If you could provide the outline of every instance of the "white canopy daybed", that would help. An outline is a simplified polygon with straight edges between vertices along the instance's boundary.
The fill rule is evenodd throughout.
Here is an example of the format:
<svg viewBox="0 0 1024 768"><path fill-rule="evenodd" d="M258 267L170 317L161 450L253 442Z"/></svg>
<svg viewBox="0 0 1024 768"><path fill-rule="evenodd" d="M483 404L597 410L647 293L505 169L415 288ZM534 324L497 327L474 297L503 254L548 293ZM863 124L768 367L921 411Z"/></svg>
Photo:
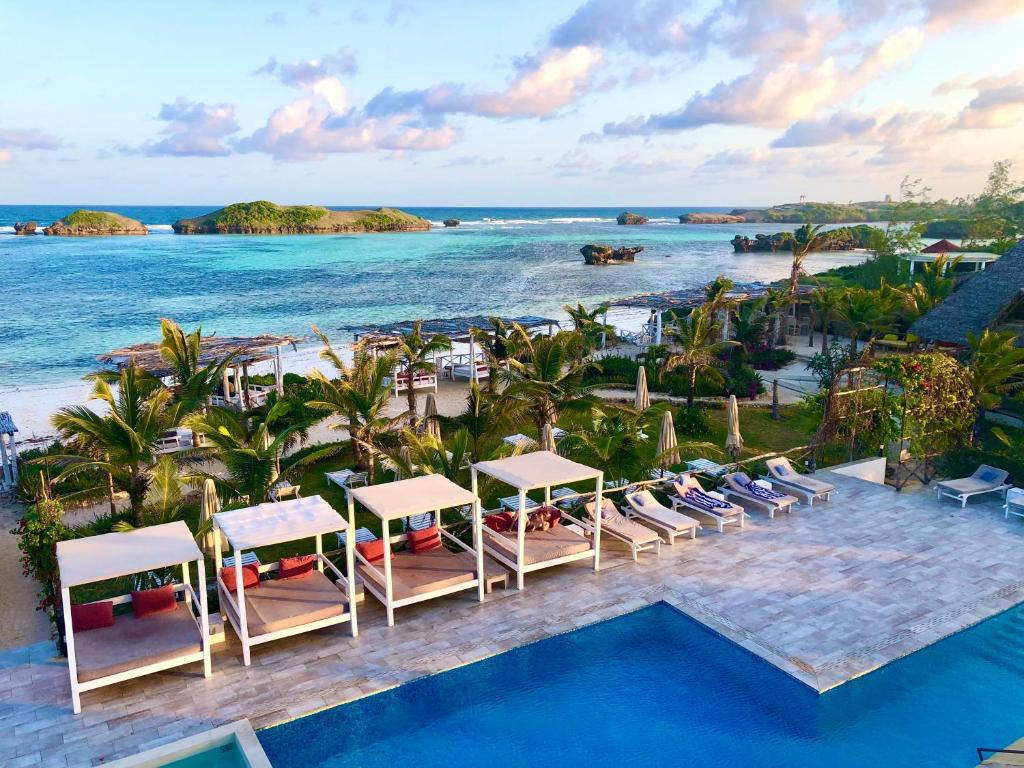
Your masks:
<svg viewBox="0 0 1024 768"><path fill-rule="evenodd" d="M220 536L215 535L215 557L221 612L232 624L242 644L244 664L250 665L252 646L350 621L352 636L358 635L353 574L354 533L339 513L318 495L214 513L214 530L223 534L234 553L234 583L238 592L230 590L222 572L223 556ZM316 543L315 568L298 578L280 578L280 562L257 566L259 575L270 575L278 578L260 579L256 588L246 587L244 567L242 555L246 550L314 537ZM346 573L342 573L323 553L322 535L342 531L346 534ZM325 567L338 578L333 583L325 573Z"/></svg>
<svg viewBox="0 0 1024 768"><path fill-rule="evenodd" d="M59 571L73 709L76 714L81 711L80 693L182 665L203 661L205 677L211 674L210 646L205 573L203 556L186 524L178 521L122 533L117 532L58 542L56 548ZM76 630L70 588L169 567L182 567L181 584L165 585L167 603L157 611L145 611L137 606L147 593L139 592L73 607L86 612L105 611L105 620L89 619L93 627ZM197 563L199 589L197 594L190 584L189 565ZM133 603L133 613L113 616L113 606Z"/></svg>
<svg viewBox="0 0 1024 768"><path fill-rule="evenodd" d="M599 570L601 521L599 515L590 523L575 519L568 525L558 525L542 530L527 531L527 514L515 514L516 530L501 532L487 527L483 529L485 550L493 557L517 573L517 588L523 590L525 573L570 562L592 558L594 570ZM552 507L552 487L589 480L595 480L595 508L601 509L604 473L547 451L538 451L496 460L479 462L471 467L472 488L475 496L478 486L478 474L483 473L517 489L519 496L518 510L527 509L526 492L543 488L545 507ZM578 527L592 533L590 540L578 532Z"/></svg>
<svg viewBox="0 0 1024 768"><path fill-rule="evenodd" d="M382 521L379 557L371 558L365 554L374 542L357 545L358 571L366 589L385 605L389 626L394 626L394 609L476 587L481 603L485 593L485 576L481 538L480 505L476 495L440 475L430 474L384 484L347 489L350 531L354 528L355 502L359 503ZM443 528L440 514L443 509L470 507L474 547L469 546ZM433 513L434 526L416 531L410 526L404 533L390 534L390 522L424 514ZM397 552L392 551L392 544L406 544L405 548ZM444 539L453 544L456 552L444 546Z"/></svg>

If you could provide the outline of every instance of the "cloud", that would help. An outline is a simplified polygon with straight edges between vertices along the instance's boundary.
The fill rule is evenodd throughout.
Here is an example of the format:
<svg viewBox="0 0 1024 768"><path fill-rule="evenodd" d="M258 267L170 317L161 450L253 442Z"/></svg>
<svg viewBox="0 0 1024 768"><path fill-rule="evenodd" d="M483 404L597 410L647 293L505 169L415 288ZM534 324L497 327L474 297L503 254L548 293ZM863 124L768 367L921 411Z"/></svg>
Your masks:
<svg viewBox="0 0 1024 768"><path fill-rule="evenodd" d="M1024 120L1024 68L1008 75L982 78L961 87L975 92L975 96L959 114L953 127L963 129L996 129L1010 127Z"/></svg>
<svg viewBox="0 0 1024 768"><path fill-rule="evenodd" d="M0 129L0 149L8 151L8 158L10 149L34 150L56 150L63 146L62 140L54 135L35 129Z"/></svg>
<svg viewBox="0 0 1024 768"><path fill-rule="evenodd" d="M230 149L223 140L239 130L233 105L225 103L211 104L190 101L183 97L179 97L172 103L163 103L157 118L167 123L160 133L166 138L145 143L137 148L126 150L131 153L140 153L150 156L191 156L212 157L230 154Z"/></svg>
<svg viewBox="0 0 1024 768"><path fill-rule="evenodd" d="M501 164L505 162L507 158L501 157L495 157L487 158L476 155L455 157L444 164L447 167L487 166L492 166Z"/></svg>
<svg viewBox="0 0 1024 768"><path fill-rule="evenodd" d="M648 2L628 2L621 0L589 0L577 9L572 16L553 30L550 37L551 45L557 48L621 46L648 54L686 51L690 44L690 32L684 21L684 14L690 3L680 0L652 0Z"/></svg>
<svg viewBox="0 0 1024 768"><path fill-rule="evenodd" d="M0 164L5 164L11 161L12 157L10 150L6 148L0 148Z"/></svg>
<svg viewBox="0 0 1024 768"><path fill-rule="evenodd" d="M684 168L684 164L680 159L664 155L653 156L634 152L619 156L608 170L612 173L632 176L643 175L655 175L668 172L678 171Z"/></svg>
<svg viewBox="0 0 1024 768"><path fill-rule="evenodd" d="M842 141L852 141L863 137L875 127L876 121L873 116L853 114L848 112L841 111L823 119L809 119L798 121L790 126L785 133L771 143L772 148L810 147L836 143Z"/></svg>
<svg viewBox="0 0 1024 768"><path fill-rule="evenodd" d="M575 149L567 152L551 165L557 176L577 176L592 175L600 171L600 164L588 153L580 149Z"/></svg>
<svg viewBox="0 0 1024 768"><path fill-rule="evenodd" d="M954 28L961 28L1005 20L1015 15L1024 13L1024 2L1020 0L924 0L922 7L926 24L930 32L938 34Z"/></svg>
<svg viewBox="0 0 1024 768"><path fill-rule="evenodd" d="M343 46L333 53L325 54L318 58L296 61L289 63L279 63L273 56L262 66L253 72L253 74L267 74L278 78L283 84L293 87L307 86L328 77L355 74L358 70L355 52L347 46Z"/></svg>

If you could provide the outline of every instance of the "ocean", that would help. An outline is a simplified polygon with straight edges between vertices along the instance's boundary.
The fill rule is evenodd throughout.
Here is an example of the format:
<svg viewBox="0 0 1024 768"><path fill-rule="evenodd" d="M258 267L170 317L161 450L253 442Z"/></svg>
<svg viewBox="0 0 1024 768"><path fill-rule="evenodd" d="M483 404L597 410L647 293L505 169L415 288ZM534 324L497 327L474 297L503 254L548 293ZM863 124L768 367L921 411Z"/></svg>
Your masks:
<svg viewBox="0 0 1024 768"><path fill-rule="evenodd" d="M562 306L580 301L588 305L635 294L698 286L723 273L739 282L770 281L787 275L790 261L786 254L735 254L729 242L734 235L773 230L762 225L682 225L677 215L706 208L630 208L652 220L645 227L618 226L614 218L624 208L405 208L437 224L431 232L354 235L238 236L175 236L169 227L174 220L210 211L217 206L0 206L0 343L0 410L4 410L4 388L48 387L76 381L96 366L95 355L117 347L156 339L159 317L172 317L188 329L201 325L205 333L230 334L285 333L308 336L313 322L341 343L351 339L351 328L367 323L480 314L563 316ZM147 237L61 238L13 236L13 223L33 219L44 225L79 207L113 210L144 222L151 232ZM634 265L584 266L579 247L591 243L645 246ZM812 272L863 260L863 253L815 254L807 265ZM453 230L440 226L444 218L459 218L463 225Z"/></svg>

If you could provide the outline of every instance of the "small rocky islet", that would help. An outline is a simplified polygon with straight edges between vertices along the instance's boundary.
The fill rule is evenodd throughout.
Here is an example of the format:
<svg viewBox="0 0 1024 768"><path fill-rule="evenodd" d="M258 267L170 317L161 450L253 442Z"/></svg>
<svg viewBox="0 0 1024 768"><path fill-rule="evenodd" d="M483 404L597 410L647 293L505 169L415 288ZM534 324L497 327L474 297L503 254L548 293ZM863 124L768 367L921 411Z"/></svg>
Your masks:
<svg viewBox="0 0 1024 768"><path fill-rule="evenodd" d="M337 211L318 206L283 206L267 201L255 201L246 203L236 203L198 217L182 219L172 225L173 231L177 234L320 234L419 231L429 230L432 224L427 220L394 208Z"/></svg>
<svg viewBox="0 0 1024 768"><path fill-rule="evenodd" d="M148 235L148 230L141 222L113 212L78 209L56 221L43 229L44 235L62 237L123 236ZM19 233L16 227L17 234L31 234L23 230ZM34 222L29 222L32 226L32 234L35 231Z"/></svg>
<svg viewBox="0 0 1024 768"><path fill-rule="evenodd" d="M625 246L617 248L608 245L594 244L587 244L580 249L585 264L593 265L621 264L634 262L636 255L644 250L643 246Z"/></svg>
<svg viewBox="0 0 1024 768"><path fill-rule="evenodd" d="M627 211L625 211L618 215L616 220L618 225L644 225L648 223L649 219L645 216Z"/></svg>

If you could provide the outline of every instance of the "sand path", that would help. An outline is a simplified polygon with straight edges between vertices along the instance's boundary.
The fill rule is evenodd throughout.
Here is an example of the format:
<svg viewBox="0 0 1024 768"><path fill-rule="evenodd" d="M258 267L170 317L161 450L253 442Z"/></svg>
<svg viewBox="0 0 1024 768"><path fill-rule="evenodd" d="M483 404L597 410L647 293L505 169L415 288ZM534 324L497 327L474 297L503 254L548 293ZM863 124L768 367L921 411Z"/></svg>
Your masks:
<svg viewBox="0 0 1024 768"><path fill-rule="evenodd" d="M38 586L34 580L23 575L17 536L9 532L16 525L22 513L21 506L9 501L0 501L0 586L0 615L3 619L0 623L0 649L14 648L47 640L51 638L51 626L45 614L35 609L38 601Z"/></svg>

